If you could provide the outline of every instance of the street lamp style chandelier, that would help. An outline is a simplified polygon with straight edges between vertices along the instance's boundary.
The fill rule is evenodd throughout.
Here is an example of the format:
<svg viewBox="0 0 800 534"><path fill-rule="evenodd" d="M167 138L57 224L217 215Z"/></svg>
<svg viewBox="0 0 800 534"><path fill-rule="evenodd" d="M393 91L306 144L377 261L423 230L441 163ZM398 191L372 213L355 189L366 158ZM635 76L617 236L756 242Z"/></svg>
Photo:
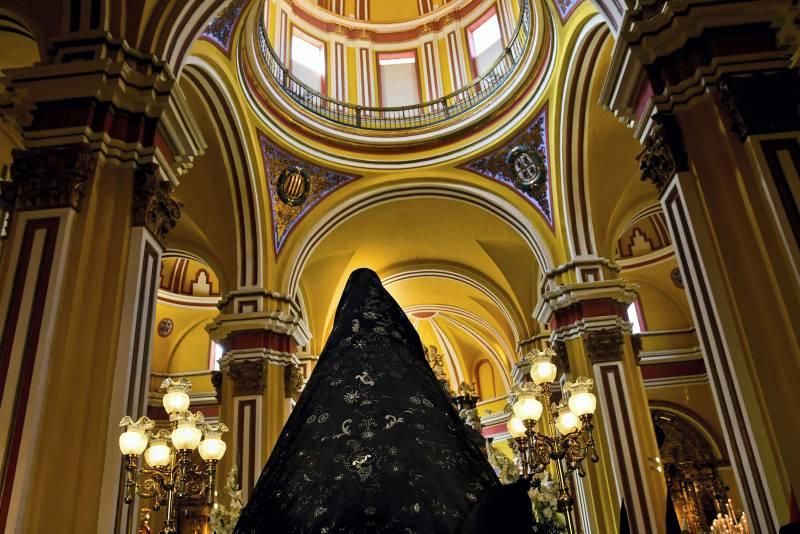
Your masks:
<svg viewBox="0 0 800 534"><path fill-rule="evenodd" d="M555 356L553 349L549 347L541 351L535 350L524 357L531 362L530 375L531 380L515 386L510 395L513 414L506 425L514 441L521 476L535 485L538 480L533 476L545 471L552 461L555 465L559 486L558 508L566 518L568 532L573 532L570 513L574 501L566 481L566 477L575 471L581 477L585 476L583 462L587 457L593 462L599 462L592 433L593 427L592 420L596 407L596 396L591 392L594 380L579 376L574 382L565 384L560 402L551 404L552 386L557 376L557 367L552 361ZM535 427L545 411L549 410L550 427L537 431Z"/></svg>
<svg viewBox="0 0 800 534"><path fill-rule="evenodd" d="M167 391L163 398L163 406L169 417L169 423L158 424L164 428L154 432L157 423L145 416L134 422L129 416L125 416L119 424L126 429L119 437L119 446L124 457L126 474L124 501L128 504L132 503L135 495L145 499L152 499L152 509L157 510L166 505L166 514L160 534L177 534L175 499L205 497L207 504L213 504L215 479L217 464L226 451L226 445L220 436L229 429L223 423L211 424L205 423L203 414L199 411L193 414L189 411L191 383L186 377L175 380L167 377L160 386ZM204 463L195 465L191 457L196 448ZM138 457L143 454L146 466L140 467Z"/></svg>

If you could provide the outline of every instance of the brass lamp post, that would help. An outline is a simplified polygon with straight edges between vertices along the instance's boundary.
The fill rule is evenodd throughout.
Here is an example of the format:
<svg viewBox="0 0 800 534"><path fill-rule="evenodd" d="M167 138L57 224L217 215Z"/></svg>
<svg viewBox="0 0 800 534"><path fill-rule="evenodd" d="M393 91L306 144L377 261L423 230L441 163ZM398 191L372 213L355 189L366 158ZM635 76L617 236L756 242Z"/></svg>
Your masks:
<svg viewBox="0 0 800 534"><path fill-rule="evenodd" d="M591 391L594 380L580 376L572 383L566 382L560 404L551 404L552 385L557 375L556 365L551 362L556 353L550 348L540 351L534 351L527 356L531 363L530 375L531 381L515 386L511 391L513 415L506 425L515 442L522 477L535 484L534 474L542 473L553 462L555 466L560 487L557 507L565 515L568 532L573 532L570 512L574 502L565 478L574 471L581 477L585 476L583 462L587 458L596 463L598 459L592 434L592 420L596 407L596 397ZM550 410L550 428L537 431L535 427L545 410Z"/></svg>
<svg viewBox="0 0 800 534"><path fill-rule="evenodd" d="M177 534L175 498L204 497L209 505L213 504L216 468L226 449L226 445L220 436L229 429L223 424L206 424L202 412L193 413L189 412L191 382L185 378L177 380L166 378L160 387L167 390L163 398L163 405L169 417L169 423L164 424L165 428L154 432L156 423L147 417L142 417L134 422L128 415L121 420L120 426L125 428L119 439L119 445L125 461L126 478L124 500L129 505L136 495L145 499L152 499L152 507L155 511L166 505L166 514L160 534ZM191 457L196 448L204 462L195 464ZM146 465L139 466L139 457L143 453Z"/></svg>

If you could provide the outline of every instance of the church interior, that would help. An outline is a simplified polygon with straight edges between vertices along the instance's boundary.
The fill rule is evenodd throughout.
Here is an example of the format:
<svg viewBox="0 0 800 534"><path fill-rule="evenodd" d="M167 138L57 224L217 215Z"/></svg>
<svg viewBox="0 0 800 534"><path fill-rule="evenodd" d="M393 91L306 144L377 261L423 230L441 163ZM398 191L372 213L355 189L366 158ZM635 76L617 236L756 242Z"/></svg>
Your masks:
<svg viewBox="0 0 800 534"><path fill-rule="evenodd" d="M0 525L5 533L227 533L234 525L325 347L349 273L362 267L372 269L415 327L432 370L464 420L485 439L486 453L501 480L534 479L531 508L541 532L662 534L794 532L800 523L800 412L797 408L800 350L800 9L797 0L183 0L0 0ZM539 464L532 444L551 440L560 445ZM571 403L589 391L593 408L582 412ZM562 432L562 413L582 421Z"/></svg>

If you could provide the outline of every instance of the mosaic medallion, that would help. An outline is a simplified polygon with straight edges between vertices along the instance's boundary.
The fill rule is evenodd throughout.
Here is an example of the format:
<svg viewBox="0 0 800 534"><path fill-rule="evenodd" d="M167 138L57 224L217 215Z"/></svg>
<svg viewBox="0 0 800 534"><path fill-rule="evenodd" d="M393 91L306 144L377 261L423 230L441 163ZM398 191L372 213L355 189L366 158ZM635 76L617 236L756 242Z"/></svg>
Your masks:
<svg viewBox="0 0 800 534"><path fill-rule="evenodd" d="M270 198L270 206L276 254L279 250L297 222L321 201L341 186L359 177L341 173L331 169L314 165L291 154L271 142L263 133L259 133L260 143Z"/></svg>
<svg viewBox="0 0 800 534"><path fill-rule="evenodd" d="M164 318L158 323L157 330L158 336L165 337L169 336L172 332L174 328L174 323L172 319L168 318Z"/></svg>
<svg viewBox="0 0 800 534"><path fill-rule="evenodd" d="M549 170L547 163L546 128L546 108L543 108L526 128L501 147L463 166L466 169L509 186L537 208L551 225L552 217Z"/></svg>

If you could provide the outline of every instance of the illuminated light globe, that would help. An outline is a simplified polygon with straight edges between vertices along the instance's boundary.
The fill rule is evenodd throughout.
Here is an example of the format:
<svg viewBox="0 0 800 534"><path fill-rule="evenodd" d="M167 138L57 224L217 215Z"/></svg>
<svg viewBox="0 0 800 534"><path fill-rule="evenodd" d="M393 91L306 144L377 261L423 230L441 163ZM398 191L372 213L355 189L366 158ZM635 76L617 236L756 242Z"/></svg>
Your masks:
<svg viewBox="0 0 800 534"><path fill-rule="evenodd" d="M534 383L538 385L551 383L556 379L557 373L557 369L556 365L552 363L552 358L556 355L552 349L548 348L542 351L537 351L535 356L531 360L530 376Z"/></svg>
<svg viewBox="0 0 800 534"><path fill-rule="evenodd" d="M119 425L127 430L121 434L119 438L119 447L122 454L128 456L137 456L142 454L147 447L148 441L147 431L153 428L154 425L153 421L146 417L142 417L135 422L128 416L124 416Z"/></svg>
<svg viewBox="0 0 800 534"><path fill-rule="evenodd" d="M171 458L171 450L162 436L163 434L160 432L158 437L150 441L150 446L145 450L144 455L145 460L149 466L155 468L160 467L164 467L170 464Z"/></svg>
<svg viewBox="0 0 800 534"><path fill-rule="evenodd" d="M214 425L207 425L205 431L205 439L199 443L198 451L203 460L210 461L218 461L223 457L227 447L225 443L221 438L222 433L226 432L228 429L226 425L221 423Z"/></svg>
<svg viewBox="0 0 800 534"><path fill-rule="evenodd" d="M161 385L161 389L165 389L168 391L164 395L162 401L165 411L170 415L187 411L190 405L190 399L188 393L191 389L191 383L185 378L181 378L177 380L170 378L166 378Z"/></svg>
<svg viewBox="0 0 800 534"><path fill-rule="evenodd" d="M556 428L561 435L566 435L581 429L583 424L577 415L570 410L567 404L562 402L558 407L558 415L555 422Z"/></svg>
<svg viewBox="0 0 800 534"><path fill-rule="evenodd" d="M203 423L204 417L202 413L191 414L190 412L182 412L177 418L177 427L172 431L171 438L173 446L178 450L193 450L197 448L201 441L202 437L202 430L196 426L199 423Z"/></svg>
<svg viewBox="0 0 800 534"><path fill-rule="evenodd" d="M507 428L510 434L514 438L523 438L526 434L526 430L525 425L522 420L515 416L513 416L508 420L507 424Z"/></svg>
<svg viewBox="0 0 800 534"><path fill-rule="evenodd" d="M516 417L523 421L537 421L541 416L543 409L543 405L536 397L537 390L527 389L521 389L517 394L517 398L512 407L513 412Z"/></svg>
<svg viewBox="0 0 800 534"><path fill-rule="evenodd" d="M569 399L568 403L570 411L577 416L590 415L594 414L596 407L596 396L590 392L593 386L593 379L582 377L578 377L574 383L566 383L565 390L571 393Z"/></svg>

